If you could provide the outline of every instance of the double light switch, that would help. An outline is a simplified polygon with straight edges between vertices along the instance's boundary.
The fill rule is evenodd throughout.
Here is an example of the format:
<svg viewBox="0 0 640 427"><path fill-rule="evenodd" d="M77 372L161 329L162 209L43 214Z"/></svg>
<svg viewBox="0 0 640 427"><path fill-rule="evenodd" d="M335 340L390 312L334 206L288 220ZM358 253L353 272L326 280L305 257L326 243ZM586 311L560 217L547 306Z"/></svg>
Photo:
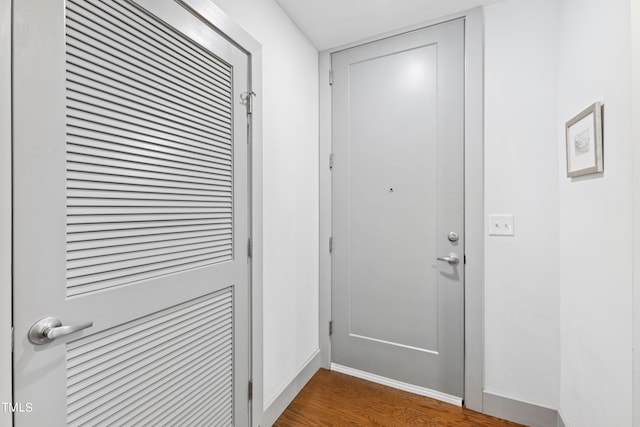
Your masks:
<svg viewBox="0 0 640 427"><path fill-rule="evenodd" d="M514 236L514 214L489 214L489 235L496 236Z"/></svg>

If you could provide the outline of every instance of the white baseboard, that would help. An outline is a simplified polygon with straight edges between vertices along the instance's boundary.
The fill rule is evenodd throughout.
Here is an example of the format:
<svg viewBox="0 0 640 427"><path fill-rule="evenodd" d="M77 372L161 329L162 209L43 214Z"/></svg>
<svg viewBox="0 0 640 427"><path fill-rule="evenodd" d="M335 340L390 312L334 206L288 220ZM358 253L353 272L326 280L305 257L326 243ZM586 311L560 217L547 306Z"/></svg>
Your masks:
<svg viewBox="0 0 640 427"><path fill-rule="evenodd" d="M462 398L450 395L426 388L421 387L373 374L333 363L331 363L331 370L387 386L420 395L438 400L458 406L462 406Z"/></svg>
<svg viewBox="0 0 640 427"><path fill-rule="evenodd" d="M558 427L562 421L557 410L532 403L517 400L495 393L489 392L485 390L483 393L483 412L486 414L522 424L532 427Z"/></svg>
<svg viewBox="0 0 640 427"><path fill-rule="evenodd" d="M316 350L311 356L278 393L264 405L263 422L263 426L267 427L271 427L306 384L321 367L321 354L320 350Z"/></svg>
<svg viewBox="0 0 640 427"><path fill-rule="evenodd" d="M561 413L562 412L558 411L557 423L557 427L566 427L566 426L561 415Z"/></svg>
<svg viewBox="0 0 640 427"><path fill-rule="evenodd" d="M483 413L532 427L565 427L562 417L556 409L514 399L493 392L483 391ZM263 421L264 427L271 427L306 384L321 367L321 353L318 349L303 365L287 384L265 406ZM337 372L405 391L431 398L462 407L462 398L406 383L337 364L331 362L331 370Z"/></svg>

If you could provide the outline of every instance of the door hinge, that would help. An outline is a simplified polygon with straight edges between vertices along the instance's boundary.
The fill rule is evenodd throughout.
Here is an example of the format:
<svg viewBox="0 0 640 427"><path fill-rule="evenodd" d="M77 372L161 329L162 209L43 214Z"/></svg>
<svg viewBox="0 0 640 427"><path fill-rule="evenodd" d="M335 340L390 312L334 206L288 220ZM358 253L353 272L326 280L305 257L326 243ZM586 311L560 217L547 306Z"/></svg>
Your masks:
<svg viewBox="0 0 640 427"><path fill-rule="evenodd" d="M334 159L333 154L332 152L329 156L329 169L332 170L334 165Z"/></svg>
<svg viewBox="0 0 640 427"><path fill-rule="evenodd" d="M329 336L332 336L333 330L333 322L331 321L329 321Z"/></svg>
<svg viewBox="0 0 640 427"><path fill-rule="evenodd" d="M329 237L329 252L332 253L333 251L333 237Z"/></svg>
<svg viewBox="0 0 640 427"><path fill-rule="evenodd" d="M247 114L250 115L253 113L253 100L256 95L253 91L249 91L251 92L245 92L240 95L242 103L245 104L247 110Z"/></svg>
<svg viewBox="0 0 640 427"><path fill-rule="evenodd" d="M248 386L248 399L251 400L252 400L253 396L253 385L252 381L249 381Z"/></svg>
<svg viewBox="0 0 640 427"><path fill-rule="evenodd" d="M466 266L467 259L466 261L466 255L464 255L463 258L463 262Z"/></svg>
<svg viewBox="0 0 640 427"><path fill-rule="evenodd" d="M250 237L248 240L248 257L252 257L253 253L252 243L252 239Z"/></svg>
<svg viewBox="0 0 640 427"><path fill-rule="evenodd" d="M329 85L333 85L333 71L331 68L329 71Z"/></svg>

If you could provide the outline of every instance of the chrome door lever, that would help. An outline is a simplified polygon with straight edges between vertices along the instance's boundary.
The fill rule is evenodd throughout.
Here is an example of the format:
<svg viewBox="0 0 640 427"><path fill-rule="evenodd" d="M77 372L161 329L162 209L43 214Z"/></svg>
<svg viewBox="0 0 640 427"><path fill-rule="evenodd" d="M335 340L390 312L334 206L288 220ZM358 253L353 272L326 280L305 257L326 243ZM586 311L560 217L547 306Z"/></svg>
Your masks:
<svg viewBox="0 0 640 427"><path fill-rule="evenodd" d="M458 264L460 260L459 259L457 255L453 253L451 253L447 256L442 257L438 257L437 260L441 261L445 261L452 265L454 265Z"/></svg>
<svg viewBox="0 0 640 427"><path fill-rule="evenodd" d="M37 345L47 344L57 338L65 336L93 326L93 321L86 321L76 325L62 326L60 319L49 317L36 322L30 329L28 333L28 337L30 342Z"/></svg>

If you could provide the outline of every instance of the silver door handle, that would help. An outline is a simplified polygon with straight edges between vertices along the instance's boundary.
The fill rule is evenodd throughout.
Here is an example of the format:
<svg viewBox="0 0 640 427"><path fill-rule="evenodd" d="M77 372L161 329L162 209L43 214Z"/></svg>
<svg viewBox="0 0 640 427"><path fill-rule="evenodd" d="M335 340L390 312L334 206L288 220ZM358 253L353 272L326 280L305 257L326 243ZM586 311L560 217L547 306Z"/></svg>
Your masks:
<svg viewBox="0 0 640 427"><path fill-rule="evenodd" d="M57 318L50 317L39 320L31 327L28 333L29 341L37 345L42 345L50 342L57 338L65 336L93 326L93 321L86 321L76 325L62 326L62 322Z"/></svg>
<svg viewBox="0 0 640 427"><path fill-rule="evenodd" d="M457 255L453 253L452 253L447 256L442 257L438 257L437 260L441 261L445 261L452 265L454 265L458 264L460 260L459 259Z"/></svg>

